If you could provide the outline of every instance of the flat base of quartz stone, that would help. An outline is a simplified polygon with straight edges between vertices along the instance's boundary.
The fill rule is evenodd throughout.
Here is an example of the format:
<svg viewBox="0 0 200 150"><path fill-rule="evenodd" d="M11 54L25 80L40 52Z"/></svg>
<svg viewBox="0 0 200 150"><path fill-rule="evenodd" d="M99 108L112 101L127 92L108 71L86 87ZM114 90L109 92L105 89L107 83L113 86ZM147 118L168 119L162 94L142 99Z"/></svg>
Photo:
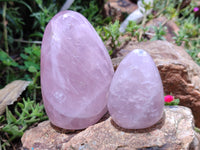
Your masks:
<svg viewBox="0 0 200 150"><path fill-rule="evenodd" d="M66 129L62 128L55 125L51 122L50 123L51 127L55 130L60 133L66 133L64 134L73 133L78 133L85 130L87 128L83 129L72 129L74 130ZM108 119L110 116L109 112L107 111L105 114L96 124L104 121Z"/></svg>
<svg viewBox="0 0 200 150"><path fill-rule="evenodd" d="M157 129L161 129L165 122L165 118L166 118L165 112L163 112L162 118L155 124L150 127L141 129L126 129L119 126L111 119L111 124L117 129L124 132L131 133L143 133L150 132Z"/></svg>
<svg viewBox="0 0 200 150"><path fill-rule="evenodd" d="M150 132L156 129L158 129L162 128L163 124L165 123L165 119L166 115L165 116L165 111L164 111L161 119L155 124L150 127L142 129L126 129L119 126L111 119L111 124L117 129L124 132L131 133L141 133ZM71 133L78 133L85 130L87 128L83 129L75 130L64 129L59 127L55 125L51 122L50 123L51 127L55 130L60 133L70 134ZM110 116L109 112L107 112L96 124L104 121L108 119Z"/></svg>
<svg viewBox="0 0 200 150"><path fill-rule="evenodd" d="M59 127L55 125L51 122L50 123L51 127L56 131L59 133L69 134L72 133L78 133L85 130L86 129L74 130L64 129Z"/></svg>

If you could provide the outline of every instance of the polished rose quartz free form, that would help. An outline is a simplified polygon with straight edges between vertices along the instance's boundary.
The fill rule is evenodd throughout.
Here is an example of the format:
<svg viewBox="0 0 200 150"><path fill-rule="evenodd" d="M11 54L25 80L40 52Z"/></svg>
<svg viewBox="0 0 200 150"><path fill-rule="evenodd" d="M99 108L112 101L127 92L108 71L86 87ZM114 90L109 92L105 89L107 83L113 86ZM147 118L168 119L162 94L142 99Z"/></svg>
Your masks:
<svg viewBox="0 0 200 150"><path fill-rule="evenodd" d="M70 11L63 11L54 16L47 26L44 35L42 42L41 59L41 77L42 93L45 109L50 120L56 126L66 129L83 129L97 122L107 111L107 99L108 91L114 72L109 55L102 41L92 26L84 16L76 12Z"/></svg>
<svg viewBox="0 0 200 150"><path fill-rule="evenodd" d="M115 123L124 128L129 129L140 129L149 127L155 124L161 119L163 112L164 103L164 99L163 88L159 72L153 60L149 54L146 51L139 49L134 50L125 57L120 64L117 69L112 80L109 95L108 105L108 109L110 113L112 118L115 122Z"/></svg>

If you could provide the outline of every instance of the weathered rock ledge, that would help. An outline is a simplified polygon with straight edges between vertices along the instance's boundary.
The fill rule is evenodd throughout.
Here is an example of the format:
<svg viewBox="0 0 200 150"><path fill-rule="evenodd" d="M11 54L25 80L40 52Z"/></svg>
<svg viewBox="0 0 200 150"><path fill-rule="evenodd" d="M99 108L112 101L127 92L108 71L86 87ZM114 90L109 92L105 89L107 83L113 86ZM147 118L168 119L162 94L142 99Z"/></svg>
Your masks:
<svg viewBox="0 0 200 150"><path fill-rule="evenodd" d="M150 128L142 130L125 130L118 127L113 122L111 118L91 126L84 130L70 133L65 130L58 129L52 126L49 121L42 122L36 127L26 131L22 138L23 147L25 148L37 150L41 149L46 150L44 149L52 150L56 149L69 150L135 150L156 149L173 150L177 149L178 150L199 150L200 146L199 141L197 137L199 136L193 129L194 125L193 116L190 109L185 107L179 106L174 106L172 107L165 107L165 112L161 121L157 124Z"/></svg>

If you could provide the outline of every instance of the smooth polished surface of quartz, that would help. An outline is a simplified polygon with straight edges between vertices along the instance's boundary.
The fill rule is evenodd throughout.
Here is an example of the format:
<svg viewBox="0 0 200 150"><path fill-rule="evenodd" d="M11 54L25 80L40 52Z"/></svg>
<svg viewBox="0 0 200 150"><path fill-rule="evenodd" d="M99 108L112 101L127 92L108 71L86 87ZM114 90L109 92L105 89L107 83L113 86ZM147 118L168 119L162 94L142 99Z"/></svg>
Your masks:
<svg viewBox="0 0 200 150"><path fill-rule="evenodd" d="M76 12L70 11L62 11L53 17L46 27L42 43L41 58L41 76L42 94L46 112L51 122L57 126L66 129L83 129L97 122L107 111L107 99L108 91L114 72L110 57L102 41L92 26L84 16Z"/></svg>
<svg viewBox="0 0 200 150"><path fill-rule="evenodd" d="M164 104L164 100L163 87L159 73L159 72L154 62L149 54L145 51L140 49L136 49L129 53L122 61L119 65L113 77L109 91L108 108L112 118L115 122L115 123L124 128L129 129L140 129L149 127L153 125L161 119L163 112Z"/></svg>

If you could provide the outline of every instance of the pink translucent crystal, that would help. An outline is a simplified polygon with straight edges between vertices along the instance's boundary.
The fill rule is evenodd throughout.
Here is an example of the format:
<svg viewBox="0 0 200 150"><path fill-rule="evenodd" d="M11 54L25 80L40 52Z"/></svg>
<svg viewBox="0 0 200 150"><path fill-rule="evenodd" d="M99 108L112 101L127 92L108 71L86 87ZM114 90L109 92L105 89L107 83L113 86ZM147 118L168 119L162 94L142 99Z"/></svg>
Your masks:
<svg viewBox="0 0 200 150"><path fill-rule="evenodd" d="M50 120L54 125L66 129L83 129L97 122L107 111L107 96L109 87L114 73L110 57L102 41L92 26L84 16L76 12L70 11L64 11L57 14L48 24L45 31L42 43L41 58L41 76L42 94L46 112Z"/></svg>
<svg viewBox="0 0 200 150"><path fill-rule="evenodd" d="M115 123L124 128L131 129L140 129L149 127L153 125L161 119L163 112L164 103L164 99L163 88L160 76L157 68L154 62L148 53L144 50L136 49L126 56L122 61L118 67L113 77L109 91L108 109L110 113L112 118L115 122Z"/></svg>

